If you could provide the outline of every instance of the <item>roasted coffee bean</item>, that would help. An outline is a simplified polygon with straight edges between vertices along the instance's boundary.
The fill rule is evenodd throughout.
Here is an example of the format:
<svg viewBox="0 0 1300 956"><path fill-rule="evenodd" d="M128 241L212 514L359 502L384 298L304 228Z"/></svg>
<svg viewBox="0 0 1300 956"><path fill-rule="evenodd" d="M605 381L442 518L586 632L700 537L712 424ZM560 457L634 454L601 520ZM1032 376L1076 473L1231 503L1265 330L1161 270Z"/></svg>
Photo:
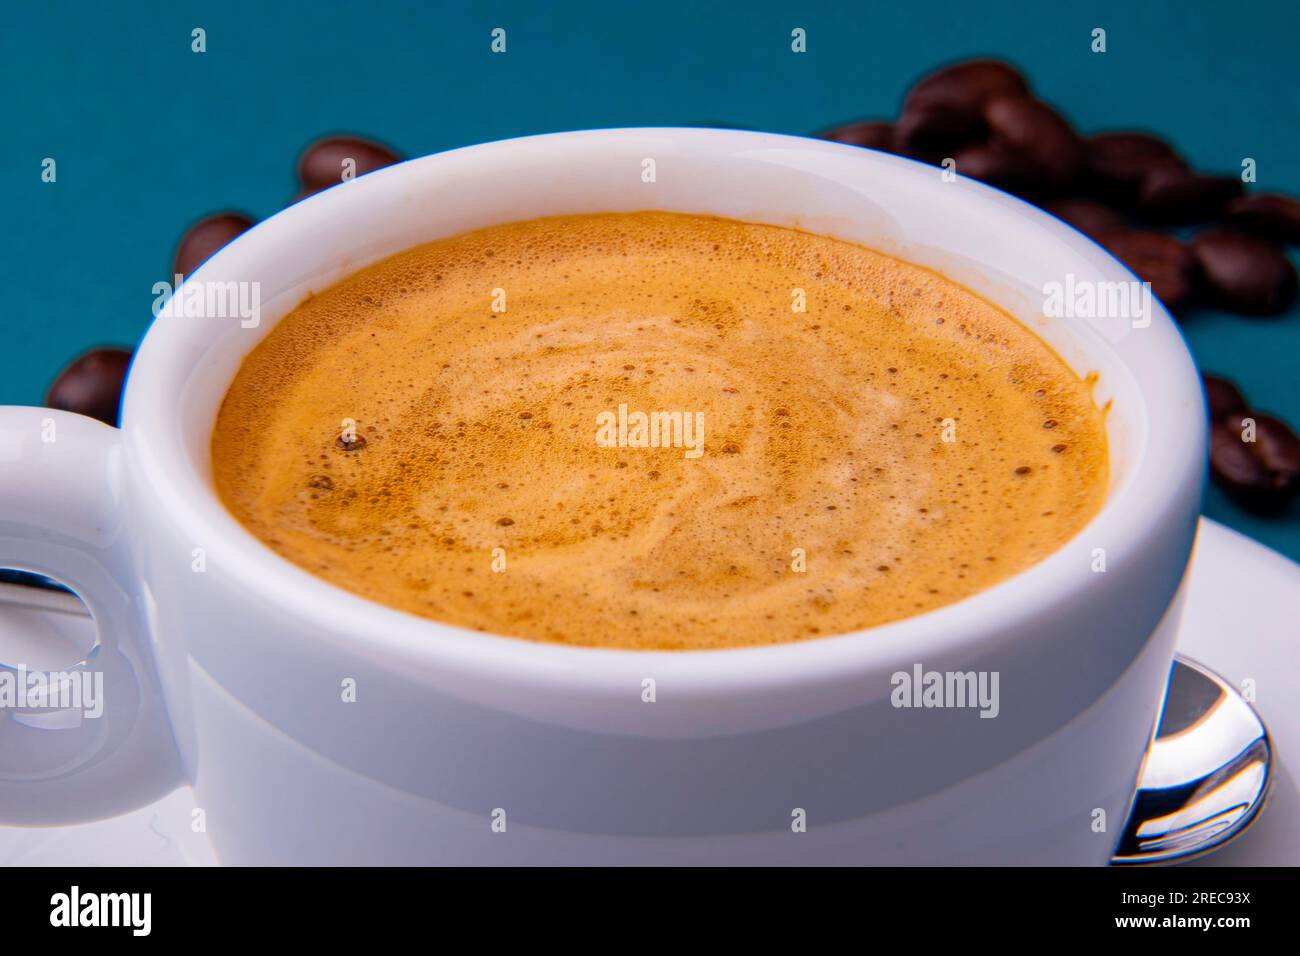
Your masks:
<svg viewBox="0 0 1300 956"><path fill-rule="evenodd" d="M1130 202L1136 198L1143 180L1152 172L1158 169L1186 170L1186 164L1167 143L1149 134L1132 132L1099 133L1085 141L1089 186L1099 194L1116 201Z"/></svg>
<svg viewBox="0 0 1300 956"><path fill-rule="evenodd" d="M1212 476L1230 490L1241 488L1253 488L1266 483L1265 471L1262 464L1251 451L1248 443L1243 440L1239 418L1234 417L1232 422L1224 421L1211 423L1210 448L1210 464ZM1232 427L1235 422L1239 427Z"/></svg>
<svg viewBox="0 0 1300 956"><path fill-rule="evenodd" d="M1083 144L1066 121L1047 104L1028 96L998 95L988 100L983 107L983 116L995 140L1026 159L1051 188L1059 191L1075 183L1086 161Z"/></svg>
<svg viewBox="0 0 1300 956"><path fill-rule="evenodd" d="M189 228L178 245L174 257L173 272L187 277L205 261L225 245L254 225L254 220L242 214L230 212L213 215L201 220Z"/></svg>
<svg viewBox="0 0 1300 956"><path fill-rule="evenodd" d="M888 122L878 121L865 121L845 125L828 130L818 134L820 138L847 144L889 152L897 152L894 126Z"/></svg>
<svg viewBox="0 0 1300 956"><path fill-rule="evenodd" d="M1216 303L1233 310L1249 314L1270 315L1285 311L1295 299L1297 288L1297 274L1295 268L1277 245L1259 237L1225 230L1214 230L1198 234L1192 241L1192 247L1208 290Z"/></svg>
<svg viewBox="0 0 1300 956"><path fill-rule="evenodd" d="M999 142L990 142L970 145L959 150L954 157L957 175L972 178L1019 195L1032 195L1038 192L1041 180L1037 169L1021 155Z"/></svg>
<svg viewBox="0 0 1300 956"><path fill-rule="evenodd" d="M962 146L984 138L986 128L979 114L939 103L910 106L905 108L896 125L896 135L900 148L906 155L928 162L938 162L953 155Z"/></svg>
<svg viewBox="0 0 1300 956"><path fill-rule="evenodd" d="M1285 422L1271 415L1265 413L1251 412L1256 424L1256 438L1255 445L1257 457L1273 472L1289 476L1292 480L1300 479L1300 440Z"/></svg>
<svg viewBox="0 0 1300 956"><path fill-rule="evenodd" d="M922 105L940 105L955 108L977 116L986 101L999 94L1024 95L1028 93L1028 86L1023 76L1012 67L1001 61L982 59L955 64L929 75L918 82L905 97L903 113Z"/></svg>
<svg viewBox="0 0 1300 956"><path fill-rule="evenodd" d="M1125 223L1122 217L1110 207L1090 199L1078 198L1061 198L1044 202L1043 208L1090 237L1097 239L1107 233L1125 229Z"/></svg>
<svg viewBox="0 0 1300 956"><path fill-rule="evenodd" d="M1245 400L1234 383L1224 378L1207 374L1202 375L1205 390L1208 413L1211 421L1219 421L1234 413L1244 413L1247 407Z"/></svg>
<svg viewBox="0 0 1300 956"><path fill-rule="evenodd" d="M337 136L319 140L308 147L298 159L298 179L305 190L320 190L339 183L400 161L400 157L387 147L369 140L350 136Z"/></svg>
<svg viewBox="0 0 1300 956"><path fill-rule="evenodd" d="M1098 241L1143 280L1151 284L1152 292L1171 313L1178 314L1188 306L1195 290L1196 260L1191 251L1178 239L1159 233L1143 230L1123 229L1104 233Z"/></svg>
<svg viewBox="0 0 1300 956"><path fill-rule="evenodd" d="M1210 466L1212 475L1225 490L1244 507L1258 512L1275 512L1285 506L1300 490L1300 441L1285 423L1270 415L1249 412L1232 414L1211 426ZM1253 421L1254 441L1247 441L1248 432L1247 420Z"/></svg>
<svg viewBox="0 0 1300 956"><path fill-rule="evenodd" d="M1143 179L1138 193L1137 207L1141 214L1152 221L1172 225L1183 225L1206 221L1221 216L1231 201L1242 193L1243 187L1238 178L1202 175L1174 167L1163 167L1152 170Z"/></svg>
<svg viewBox="0 0 1300 956"><path fill-rule="evenodd" d="M118 415L123 385L132 355L127 349L107 347L93 349L75 359L57 377L48 390L45 400L46 407L73 412L95 418L110 425L118 425Z"/></svg>
<svg viewBox="0 0 1300 956"><path fill-rule="evenodd" d="M1227 221L1252 233L1290 244L1300 244L1300 201L1288 196L1273 194L1259 194L1239 197L1228 204Z"/></svg>

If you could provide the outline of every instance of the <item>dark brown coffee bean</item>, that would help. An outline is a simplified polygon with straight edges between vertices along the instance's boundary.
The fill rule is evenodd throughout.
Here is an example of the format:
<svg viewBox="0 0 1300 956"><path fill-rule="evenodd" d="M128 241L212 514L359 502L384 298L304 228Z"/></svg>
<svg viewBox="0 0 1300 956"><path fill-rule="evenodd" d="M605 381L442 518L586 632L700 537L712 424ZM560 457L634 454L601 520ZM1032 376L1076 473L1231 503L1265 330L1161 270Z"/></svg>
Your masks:
<svg viewBox="0 0 1300 956"><path fill-rule="evenodd" d="M1260 462L1251 452L1248 443L1243 440L1239 416L1230 421L1213 422L1211 426L1210 463L1212 475L1230 490L1257 487L1265 482L1264 468Z"/></svg>
<svg viewBox="0 0 1300 956"><path fill-rule="evenodd" d="M1297 288L1297 272L1278 245L1255 236L1223 230L1214 230L1199 234L1192 241L1192 247L1207 287L1215 302L1227 308L1248 314L1269 315L1285 311L1295 299Z"/></svg>
<svg viewBox="0 0 1300 956"><path fill-rule="evenodd" d="M1224 378L1203 373L1202 377L1204 384L1208 411L1211 421L1219 421L1232 414L1245 412L1247 406L1244 398L1234 383Z"/></svg>
<svg viewBox="0 0 1300 956"><path fill-rule="evenodd" d="M891 123L880 121L863 121L837 127L818 134L820 138L856 146L890 152L897 152L894 127Z"/></svg>
<svg viewBox="0 0 1300 956"><path fill-rule="evenodd" d="M359 137L337 136L319 140L308 147L299 158L298 165L299 180L304 189L320 190L341 183L345 178L352 178L401 161L397 154L383 145Z"/></svg>
<svg viewBox="0 0 1300 956"><path fill-rule="evenodd" d="M1095 239L1106 233L1125 229L1125 223L1122 217L1110 207L1090 199L1078 198L1063 198L1045 201L1043 208L1085 234Z"/></svg>
<svg viewBox="0 0 1300 956"><path fill-rule="evenodd" d="M928 162L938 162L953 155L962 146L984 138L985 128L979 113L939 103L923 104L907 106L899 119L895 130L899 146L906 155Z"/></svg>
<svg viewBox="0 0 1300 956"><path fill-rule="evenodd" d="M1249 416L1254 418L1256 425L1256 454L1268 469L1276 473L1287 476L1291 479L1300 479L1300 440L1286 423L1274 416L1265 413L1253 412Z"/></svg>
<svg viewBox="0 0 1300 956"><path fill-rule="evenodd" d="M986 101L999 94L1026 95L1029 88L1024 78L1016 69L1001 61L982 59L963 62L940 70L921 79L909 92L905 98L903 112L922 105L941 105L958 109L970 114L978 114Z"/></svg>
<svg viewBox="0 0 1300 956"><path fill-rule="evenodd" d="M954 157L957 175L972 178L1018 195L1033 195L1038 191L1041 181L1036 168L1021 155L998 141L968 145L958 151Z"/></svg>
<svg viewBox="0 0 1300 956"><path fill-rule="evenodd" d="M998 95L988 100L983 107L983 116L994 138L1027 160L1049 186L1059 192L1075 182L1084 166L1085 154L1083 144L1066 121L1047 104L1028 96Z"/></svg>
<svg viewBox="0 0 1300 956"><path fill-rule="evenodd" d="M75 359L56 378L48 390L45 400L46 407L73 412L95 418L110 425L117 425L123 385L132 355L129 350L109 347L93 349Z"/></svg>
<svg viewBox="0 0 1300 956"><path fill-rule="evenodd" d="M1277 512L1300 491L1300 441L1286 424L1272 416L1258 413L1237 413L1211 425L1210 467L1212 476L1236 500L1251 511ZM1248 418L1254 421L1254 441L1246 441Z"/></svg>
<svg viewBox="0 0 1300 956"><path fill-rule="evenodd" d="M1133 132L1115 132L1095 135L1086 141L1087 165L1090 186L1099 194L1115 200L1129 202L1136 198L1141 184L1148 174L1158 169L1186 170L1186 164L1167 143L1149 134Z"/></svg>
<svg viewBox="0 0 1300 956"><path fill-rule="evenodd" d="M1141 215L1153 221L1173 225L1198 223L1218 217L1224 213L1229 203L1243 192L1241 180L1233 177L1208 176L1173 167L1153 169L1143 178L1139 191L1137 205Z"/></svg>
<svg viewBox="0 0 1300 956"><path fill-rule="evenodd" d="M217 251L255 224L253 219L240 213L229 212L209 216L192 225L183 236L176 249L173 265L173 272L187 277Z"/></svg>
<svg viewBox="0 0 1300 956"><path fill-rule="evenodd" d="M1195 287L1196 261L1191 251L1177 239L1163 234L1144 230L1124 229L1104 233L1098 241L1143 280L1151 284L1152 292L1171 313L1178 314L1190 303Z"/></svg>
<svg viewBox="0 0 1300 956"><path fill-rule="evenodd" d="M1300 201L1288 196L1273 194L1259 194L1239 197L1229 204L1227 215L1229 222L1252 233L1290 244L1300 244Z"/></svg>

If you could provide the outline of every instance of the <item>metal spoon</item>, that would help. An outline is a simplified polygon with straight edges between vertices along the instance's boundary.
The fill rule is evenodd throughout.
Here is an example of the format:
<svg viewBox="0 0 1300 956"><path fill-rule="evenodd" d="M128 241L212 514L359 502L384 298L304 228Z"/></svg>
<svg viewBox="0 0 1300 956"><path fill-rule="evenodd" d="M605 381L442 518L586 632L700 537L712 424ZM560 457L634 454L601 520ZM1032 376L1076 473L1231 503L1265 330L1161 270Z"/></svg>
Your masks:
<svg viewBox="0 0 1300 956"><path fill-rule="evenodd" d="M1253 822L1265 801L1271 780L1272 752L1267 730L1253 708L1229 683L1200 664L1177 654L1172 667L1161 719L1140 775L1133 808L1111 864L1136 865L1181 861L1213 851L1237 836Z"/></svg>

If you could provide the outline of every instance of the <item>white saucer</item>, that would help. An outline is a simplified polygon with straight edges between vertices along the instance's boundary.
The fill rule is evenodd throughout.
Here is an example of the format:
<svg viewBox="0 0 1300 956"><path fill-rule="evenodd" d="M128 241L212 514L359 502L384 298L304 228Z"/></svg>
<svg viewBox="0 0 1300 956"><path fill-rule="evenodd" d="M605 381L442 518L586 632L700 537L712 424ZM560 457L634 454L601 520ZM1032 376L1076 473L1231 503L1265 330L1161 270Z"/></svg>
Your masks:
<svg viewBox="0 0 1300 956"><path fill-rule="evenodd" d="M1300 770L1300 565L1209 519L1202 519L1192 571L1188 601L1179 647L1180 652L1211 667L1239 687L1245 679L1255 681L1256 705L1270 731L1276 758L1272 795L1258 821L1243 835L1222 850L1187 865L1295 865L1300 863L1300 787L1291 767ZM152 805L121 816L74 826L42 828L0 827L0 866L215 866L216 858L205 836L191 832L192 792L183 786ZM33 612L0 607L0 646L13 646L11 632L20 627L30 630Z"/></svg>

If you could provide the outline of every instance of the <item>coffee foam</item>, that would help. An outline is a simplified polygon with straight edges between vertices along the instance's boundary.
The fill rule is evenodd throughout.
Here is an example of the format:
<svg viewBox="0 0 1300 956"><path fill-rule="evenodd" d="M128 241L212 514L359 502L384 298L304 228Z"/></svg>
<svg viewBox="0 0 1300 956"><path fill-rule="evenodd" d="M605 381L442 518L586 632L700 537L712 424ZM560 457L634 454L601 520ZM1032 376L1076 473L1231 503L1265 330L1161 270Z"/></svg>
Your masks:
<svg viewBox="0 0 1300 956"><path fill-rule="evenodd" d="M1043 342L996 307L934 273L851 244L783 228L677 214L639 213L560 217L496 227L415 248L378 263L302 303L246 358L219 411L211 445L216 487L231 513L282 556L342 587L393 607L474 630L560 643L639 649L709 649L786 642L854 631L961 600L1055 551L1098 511L1108 479L1103 420L1088 389ZM622 404L633 410L703 412L704 453L692 460L679 448L599 447L596 416ZM337 442L343 420L354 419L365 447L347 451ZM806 312L792 312L795 288L806 293ZM494 290L505 290L506 312L493 312ZM505 570L492 570L497 548L504 549ZM943 441L948 418L957 440Z"/></svg>

